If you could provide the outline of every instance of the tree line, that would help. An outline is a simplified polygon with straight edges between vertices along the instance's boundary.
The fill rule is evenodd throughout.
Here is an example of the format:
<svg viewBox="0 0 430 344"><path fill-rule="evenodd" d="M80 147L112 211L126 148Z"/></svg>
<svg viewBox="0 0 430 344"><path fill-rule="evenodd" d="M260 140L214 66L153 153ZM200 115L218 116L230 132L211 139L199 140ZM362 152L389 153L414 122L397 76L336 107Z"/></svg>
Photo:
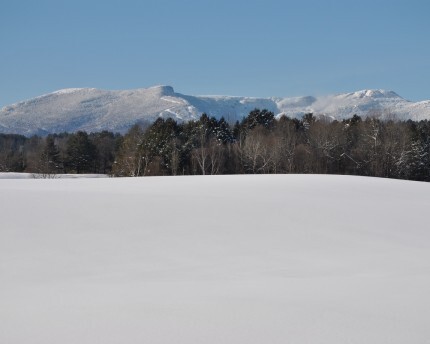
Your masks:
<svg viewBox="0 0 430 344"><path fill-rule="evenodd" d="M0 172L26 172L44 175L52 175L66 173L95 173L108 174L112 173L112 167L115 159L115 155L119 148L122 140L122 136L106 131L88 134L81 131L76 133L65 133L49 135L45 137L33 136L29 138L21 135L9 134L0 134Z"/></svg>
<svg viewBox="0 0 430 344"><path fill-rule="evenodd" d="M84 132L56 134L45 137L34 136L29 138L18 135L0 134L0 171L27 172L45 174L70 173L102 173L117 176L192 175L223 174L305 173L326 174L344 174L430 181L430 121L417 121L380 120L376 115L363 119L356 115L348 119L338 121L307 114L300 119L283 116L276 120L272 111L255 109L248 116L231 125L223 118L219 119L203 114L198 120L180 123L172 119L160 118L150 125L133 125L125 135L116 134L106 131L88 134Z"/></svg>

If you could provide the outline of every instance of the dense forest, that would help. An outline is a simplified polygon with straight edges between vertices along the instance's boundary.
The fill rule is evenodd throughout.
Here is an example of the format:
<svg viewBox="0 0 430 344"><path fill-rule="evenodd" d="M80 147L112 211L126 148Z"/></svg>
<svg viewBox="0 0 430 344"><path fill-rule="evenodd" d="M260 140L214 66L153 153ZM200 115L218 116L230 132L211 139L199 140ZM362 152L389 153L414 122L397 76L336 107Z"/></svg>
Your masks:
<svg viewBox="0 0 430 344"><path fill-rule="evenodd" d="M205 114L196 121L178 123L172 119L158 119L150 125L134 125L124 136L105 131L91 134L83 132L55 134L46 137L0 134L0 172L31 172L43 177L50 177L62 173L101 173L116 176L132 176L228 174L295 173L344 174L384 177L425 181L430 181L430 121L415 121L381 120L376 115L363 119L357 116L341 121L334 121L307 114L301 119L292 119L284 116L277 120L271 111L255 109L241 121L231 125L223 118L218 120Z"/></svg>

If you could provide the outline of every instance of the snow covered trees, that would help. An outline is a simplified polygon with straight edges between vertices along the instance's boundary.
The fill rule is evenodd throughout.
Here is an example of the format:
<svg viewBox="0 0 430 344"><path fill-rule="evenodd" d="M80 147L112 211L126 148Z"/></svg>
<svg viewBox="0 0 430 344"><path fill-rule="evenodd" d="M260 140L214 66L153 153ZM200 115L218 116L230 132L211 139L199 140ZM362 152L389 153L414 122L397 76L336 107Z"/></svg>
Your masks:
<svg viewBox="0 0 430 344"><path fill-rule="evenodd" d="M347 174L422 180L430 180L430 124L426 121L417 122L384 121L375 116L364 119L356 116L340 122L307 114L301 119L292 119L284 116L276 120L270 111L255 109L245 118L233 126L227 123L223 117L219 120L204 114L198 120L185 123L178 123L171 119L158 119L146 129L139 126L133 126L123 138L113 169L114 175L131 176L193 174L279 173L314 173Z"/></svg>

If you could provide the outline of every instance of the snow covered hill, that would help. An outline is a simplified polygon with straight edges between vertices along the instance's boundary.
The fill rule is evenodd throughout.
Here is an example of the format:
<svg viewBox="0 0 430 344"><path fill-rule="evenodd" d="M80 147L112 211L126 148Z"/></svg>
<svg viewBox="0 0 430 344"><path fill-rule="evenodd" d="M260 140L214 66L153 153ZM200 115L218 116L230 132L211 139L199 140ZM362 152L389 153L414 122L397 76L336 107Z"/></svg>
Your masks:
<svg viewBox="0 0 430 344"><path fill-rule="evenodd" d="M428 224L428 210L430 206L430 184L406 181L345 176L279 175L251 176L172 177L100 179L0 180L0 343L89 344L194 343L217 344L354 343L381 344L427 343L430 336L430 230Z"/></svg>
<svg viewBox="0 0 430 344"><path fill-rule="evenodd" d="M416 103L405 100L393 92L381 90L365 90L351 93L320 97L270 98L260 98L221 96L193 96L176 93L171 86L156 86L152 88L121 91L110 91L91 88L65 89L5 107L0 110L0 133L17 133L26 135L83 130L88 132L106 130L124 132L131 126L140 121L152 121L159 117L171 117L181 121L196 119L204 112L218 118L223 117L232 122L247 116L253 108L267 109L279 116L283 114L293 117L300 117L309 112L338 119L349 117L356 113L361 116L374 115L390 116L394 114L398 119L430 119L430 100Z"/></svg>

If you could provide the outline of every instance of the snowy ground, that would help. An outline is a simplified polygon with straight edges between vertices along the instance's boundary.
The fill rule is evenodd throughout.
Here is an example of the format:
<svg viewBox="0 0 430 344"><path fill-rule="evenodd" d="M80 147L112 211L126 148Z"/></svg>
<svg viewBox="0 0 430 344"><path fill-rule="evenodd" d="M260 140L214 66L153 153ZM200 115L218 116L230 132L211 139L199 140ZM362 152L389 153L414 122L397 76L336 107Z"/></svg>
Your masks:
<svg viewBox="0 0 430 344"><path fill-rule="evenodd" d="M54 179L87 178L105 178L109 175L101 174L48 174L28 173L6 172L0 172L0 179Z"/></svg>
<svg viewBox="0 0 430 344"><path fill-rule="evenodd" d="M0 344L102 344L281 343L367 343L430 343L430 230L428 213L430 208L430 184L369 178L338 176L279 175L275 176L240 176L107 179L0 180Z"/></svg>

